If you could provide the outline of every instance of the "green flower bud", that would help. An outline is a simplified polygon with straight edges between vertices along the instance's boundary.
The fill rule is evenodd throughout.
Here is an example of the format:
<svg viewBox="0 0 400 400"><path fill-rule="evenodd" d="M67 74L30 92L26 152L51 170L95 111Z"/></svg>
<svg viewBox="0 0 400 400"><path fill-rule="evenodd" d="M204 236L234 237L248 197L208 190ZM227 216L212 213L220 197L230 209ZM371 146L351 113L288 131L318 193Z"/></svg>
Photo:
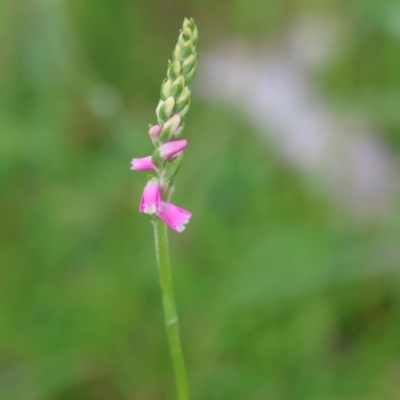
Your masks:
<svg viewBox="0 0 400 400"><path fill-rule="evenodd" d="M194 46L198 46L197 45L199 39L199 35L198 31L197 26L194 26L193 30L192 28L192 39Z"/></svg>
<svg viewBox="0 0 400 400"><path fill-rule="evenodd" d="M183 120L189 110L190 106L190 100L189 102L178 114L182 120Z"/></svg>
<svg viewBox="0 0 400 400"><path fill-rule="evenodd" d="M191 39L192 33L191 29L187 28L182 31L182 37L184 40L186 42Z"/></svg>
<svg viewBox="0 0 400 400"><path fill-rule="evenodd" d="M181 74L181 65L179 61L178 60L174 60L170 65L167 72L167 75L170 80L173 81Z"/></svg>
<svg viewBox="0 0 400 400"><path fill-rule="evenodd" d="M183 90L179 97L177 99L175 103L174 112L176 113L182 110L188 103L190 99L191 91L188 87L187 85Z"/></svg>
<svg viewBox="0 0 400 400"><path fill-rule="evenodd" d="M172 82L171 80L164 80L163 84L162 84L160 92L160 96L162 100L166 100L167 98L171 96L171 92Z"/></svg>
<svg viewBox="0 0 400 400"><path fill-rule="evenodd" d="M195 63L195 64L191 70L185 75L185 81L187 84L191 83L193 79L197 69L197 59Z"/></svg>
<svg viewBox="0 0 400 400"><path fill-rule="evenodd" d="M168 120L164 125L159 136L159 141L162 143L169 141L174 134L178 127L180 123L181 119L179 115L175 114L170 118Z"/></svg>
<svg viewBox="0 0 400 400"><path fill-rule="evenodd" d="M159 111L164 102L162 101L164 100L160 100L157 106L156 110L156 114L158 117Z"/></svg>
<svg viewBox="0 0 400 400"><path fill-rule="evenodd" d="M192 32L195 26L195 24L193 19L192 17L189 21L189 19L185 18L183 24L183 29L189 28L190 30L191 28Z"/></svg>
<svg viewBox="0 0 400 400"><path fill-rule="evenodd" d="M185 85L185 80L183 76L182 75L178 77L173 83L170 90L170 95L174 97L176 99L181 93Z"/></svg>
<svg viewBox="0 0 400 400"><path fill-rule="evenodd" d="M187 18L184 18L183 27L183 29L190 28L191 21Z"/></svg>
<svg viewBox="0 0 400 400"><path fill-rule="evenodd" d="M161 159L158 153L158 151L157 149L153 152L152 157L152 163L157 171L162 169L165 163L165 160Z"/></svg>
<svg viewBox="0 0 400 400"><path fill-rule="evenodd" d="M164 101L160 101L159 105L157 108L156 112L157 116L160 121L164 122L168 120L172 114L173 108L174 110L175 101L173 97L169 97L168 99Z"/></svg>
<svg viewBox="0 0 400 400"><path fill-rule="evenodd" d="M177 44L173 52L172 57L173 61L177 61L175 60L181 61L182 59L182 49L180 45L178 44Z"/></svg>
<svg viewBox="0 0 400 400"><path fill-rule="evenodd" d="M182 58L183 60L190 56L194 51L193 46L193 42L191 41L189 41L182 45Z"/></svg>
<svg viewBox="0 0 400 400"><path fill-rule="evenodd" d="M182 67L182 74L185 75L191 70L196 63L196 53L191 55L183 62Z"/></svg>
<svg viewBox="0 0 400 400"><path fill-rule="evenodd" d="M182 163L183 157L183 152L180 152L172 161L168 163L164 173L163 176L164 179L170 181L168 180L172 180L175 177L179 170Z"/></svg>
<svg viewBox="0 0 400 400"><path fill-rule="evenodd" d="M188 28L187 28L183 30L182 30L178 38L178 44L182 47L189 41L191 40L192 31Z"/></svg>

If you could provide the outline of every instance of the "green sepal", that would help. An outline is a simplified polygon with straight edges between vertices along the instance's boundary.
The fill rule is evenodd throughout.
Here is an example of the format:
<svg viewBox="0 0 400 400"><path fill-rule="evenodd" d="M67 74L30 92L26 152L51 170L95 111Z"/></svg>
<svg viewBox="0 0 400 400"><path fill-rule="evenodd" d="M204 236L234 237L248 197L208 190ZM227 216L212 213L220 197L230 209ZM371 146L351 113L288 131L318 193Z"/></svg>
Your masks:
<svg viewBox="0 0 400 400"><path fill-rule="evenodd" d="M189 20L189 19L185 17L184 20L183 25L183 29L190 28L191 20Z"/></svg>
<svg viewBox="0 0 400 400"><path fill-rule="evenodd" d="M168 181L172 180L176 175L182 163L183 157L183 152L180 152L172 161L168 162L163 174L163 178Z"/></svg>
<svg viewBox="0 0 400 400"><path fill-rule="evenodd" d="M168 202L170 199L175 189L174 183L175 179L175 178L169 181L166 180L167 184L163 187L162 188L162 199L164 199Z"/></svg>
<svg viewBox="0 0 400 400"><path fill-rule="evenodd" d="M182 30L178 38L178 44L182 47L184 46L190 41L192 32L191 31L191 30L187 28L183 30Z"/></svg>
<svg viewBox="0 0 400 400"><path fill-rule="evenodd" d="M195 66L196 62L196 53L191 55L183 62L182 66L181 71L183 75L187 75L190 70Z"/></svg>
<svg viewBox="0 0 400 400"><path fill-rule="evenodd" d="M181 66L180 61L176 60L172 62L168 69L167 74L168 78L172 81L176 80L180 75L181 73Z"/></svg>
<svg viewBox="0 0 400 400"><path fill-rule="evenodd" d="M171 117L173 109L174 109L175 101L173 97L169 97L168 99L163 102L161 101L158 106L156 111L157 117L160 121L165 122Z"/></svg>
<svg viewBox="0 0 400 400"><path fill-rule="evenodd" d="M159 143L162 144L170 140L170 139L172 135L172 127L170 126L166 127L164 126L162 130L158 139Z"/></svg>
<svg viewBox="0 0 400 400"><path fill-rule="evenodd" d="M192 32L190 28L185 28L182 32L182 37L185 42L186 42L191 39L192 35Z"/></svg>
<svg viewBox="0 0 400 400"><path fill-rule="evenodd" d="M192 39L194 46L197 46L198 40L199 40L199 36L198 29L196 25L195 24L192 30Z"/></svg>
<svg viewBox="0 0 400 400"><path fill-rule="evenodd" d="M180 45L178 43L175 47L174 52L173 50L172 57L173 61L181 61L182 59L182 49Z"/></svg>
<svg viewBox="0 0 400 400"><path fill-rule="evenodd" d="M165 162L165 160L164 160L159 156L158 149L155 149L155 150L152 155L152 162L156 170L158 171L162 169L163 169Z"/></svg>
<svg viewBox="0 0 400 400"><path fill-rule="evenodd" d="M180 94L181 94L183 89L185 85L185 80L183 76L181 75L173 82L171 87L170 90L170 95L177 99Z"/></svg>
<svg viewBox="0 0 400 400"><path fill-rule="evenodd" d="M181 119L179 115L175 114L166 122L162 128L162 129L158 138L159 143L164 143L170 140L172 136L176 130L179 126L180 122Z"/></svg>
<svg viewBox="0 0 400 400"><path fill-rule="evenodd" d="M197 68L197 61L196 59L193 67L185 76L185 81L187 84L191 83L195 75Z"/></svg>
<svg viewBox="0 0 400 400"><path fill-rule="evenodd" d="M190 106L190 99L188 103L179 113L178 111L178 114L182 120L184 119L186 115L189 110Z"/></svg>
<svg viewBox="0 0 400 400"><path fill-rule="evenodd" d="M159 120L158 122L160 123L160 120L159 117L158 117L161 106L164 104L164 101L160 99L158 104L156 108L156 115L158 120Z"/></svg>
<svg viewBox="0 0 400 400"><path fill-rule="evenodd" d="M188 103L190 99L191 93L191 91L187 85L183 90L179 97L177 99L175 103L174 112L178 112L182 110Z"/></svg>
<svg viewBox="0 0 400 400"><path fill-rule="evenodd" d="M193 42L191 41L189 41L182 45L182 59L184 60L188 57L193 53L194 53Z"/></svg>
<svg viewBox="0 0 400 400"><path fill-rule="evenodd" d="M171 80L167 80L165 79L161 85L160 96L162 100L166 100L167 98L171 96L171 90L172 82Z"/></svg>

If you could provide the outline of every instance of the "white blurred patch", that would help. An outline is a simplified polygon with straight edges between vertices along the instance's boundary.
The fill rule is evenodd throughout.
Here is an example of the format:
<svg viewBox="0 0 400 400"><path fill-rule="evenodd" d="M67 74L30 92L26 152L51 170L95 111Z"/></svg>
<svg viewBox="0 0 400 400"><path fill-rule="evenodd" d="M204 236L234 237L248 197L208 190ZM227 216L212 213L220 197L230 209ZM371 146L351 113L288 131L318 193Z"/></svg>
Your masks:
<svg viewBox="0 0 400 400"><path fill-rule="evenodd" d="M397 166L384 142L371 129L359 128L368 124L364 121L359 121L354 129L354 123L347 122L333 111L326 102L313 89L310 71L335 56L341 37L336 24L318 22L314 23L309 19L300 20L288 31L286 47L277 51L266 48L255 48L245 43L234 42L222 43L200 58L199 72L194 93L210 100L228 102L242 111L265 138L274 144L277 152L312 184L317 182L318 189L326 193L333 199L348 207L354 214L366 220L383 216L388 211L397 188Z"/></svg>

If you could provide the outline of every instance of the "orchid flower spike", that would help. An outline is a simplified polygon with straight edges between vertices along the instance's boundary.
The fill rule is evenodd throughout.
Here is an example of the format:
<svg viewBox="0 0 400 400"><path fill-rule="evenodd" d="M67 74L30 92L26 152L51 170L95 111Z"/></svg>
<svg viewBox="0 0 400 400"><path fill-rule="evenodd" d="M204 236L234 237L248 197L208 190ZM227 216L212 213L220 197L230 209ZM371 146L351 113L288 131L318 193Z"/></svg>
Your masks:
<svg viewBox="0 0 400 400"><path fill-rule="evenodd" d="M178 392L176 397L183 400L189 399L189 394L179 334L178 316L176 311L169 264L168 227L177 232L182 232L191 218L191 213L169 202L174 189L174 184L183 159L183 151L187 144L187 140L178 140L184 127L184 120L189 110L191 91L188 85L192 80L196 71L197 63L197 53L198 31L193 19L185 18L171 59L168 63L167 75L161 86L160 100L156 108L157 124L149 127L149 136L155 148L152 155L144 158L134 158L131 163L131 170L141 170L152 169L157 176L149 178L143 191L139 206L139 211L148 214L154 228L155 248L162 292L165 320L174 368Z"/></svg>
<svg viewBox="0 0 400 400"><path fill-rule="evenodd" d="M185 19L170 61L169 60L166 77L161 86L160 99L156 109L157 125L151 126L148 133L155 148L152 156L141 158L134 158L131 163L131 170L155 170L158 176L149 180L143 192L139 207L140 212L152 214L164 221L167 225L176 231L181 232L191 216L189 212L169 203L169 199L174 189L175 176L179 170L183 157L183 151L187 144L187 139L173 140L178 138L184 127L184 121L190 107L191 91L189 87L197 68L197 54L198 30L193 19Z"/></svg>

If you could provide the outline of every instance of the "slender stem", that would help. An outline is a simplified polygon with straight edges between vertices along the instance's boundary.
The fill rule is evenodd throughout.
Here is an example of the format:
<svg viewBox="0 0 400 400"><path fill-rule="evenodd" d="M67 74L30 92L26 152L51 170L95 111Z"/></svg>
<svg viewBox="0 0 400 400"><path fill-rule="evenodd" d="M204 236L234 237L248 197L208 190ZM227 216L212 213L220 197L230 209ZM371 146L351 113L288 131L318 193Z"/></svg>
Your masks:
<svg viewBox="0 0 400 400"><path fill-rule="evenodd" d="M178 316L176 309L173 289L169 263L169 255L168 234L166 225L159 219L152 220L154 229L156 250L157 260L162 291L164 314L165 321L169 343L170 351L174 369L179 400L188 400L189 398L185 366L180 340Z"/></svg>

